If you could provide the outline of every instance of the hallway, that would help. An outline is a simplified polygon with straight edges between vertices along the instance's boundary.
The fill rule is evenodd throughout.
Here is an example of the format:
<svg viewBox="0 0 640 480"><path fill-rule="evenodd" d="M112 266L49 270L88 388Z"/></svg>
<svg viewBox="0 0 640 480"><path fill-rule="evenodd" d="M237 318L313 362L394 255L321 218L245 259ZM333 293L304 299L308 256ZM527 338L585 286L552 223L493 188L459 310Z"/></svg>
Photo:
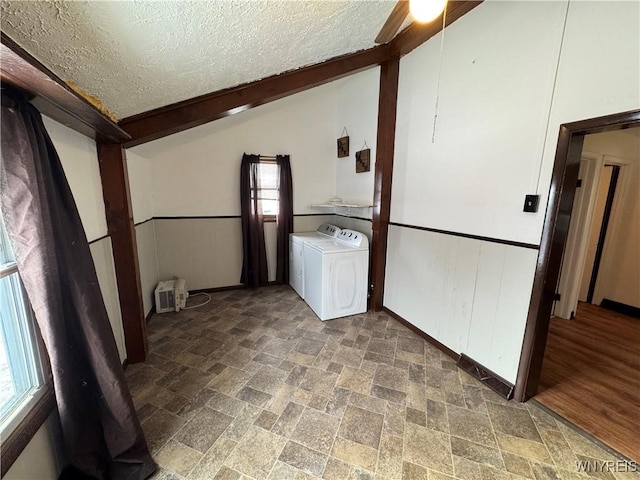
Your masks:
<svg viewBox="0 0 640 480"><path fill-rule="evenodd" d="M640 462L640 321L594 305L580 302L574 320L555 318L551 320L539 392L534 398L539 402L589 433L607 445L633 460Z"/></svg>

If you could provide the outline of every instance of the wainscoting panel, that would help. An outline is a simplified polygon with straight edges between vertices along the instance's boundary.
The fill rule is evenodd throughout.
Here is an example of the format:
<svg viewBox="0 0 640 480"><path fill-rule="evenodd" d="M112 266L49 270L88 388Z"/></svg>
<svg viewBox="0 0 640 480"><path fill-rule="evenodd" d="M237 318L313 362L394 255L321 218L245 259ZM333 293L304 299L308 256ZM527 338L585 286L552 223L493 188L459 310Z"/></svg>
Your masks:
<svg viewBox="0 0 640 480"><path fill-rule="evenodd" d="M159 279L159 268L156 241L155 224L156 220L150 219L141 224L136 225L136 235L138 256L144 311L145 316L149 314L154 305L154 292Z"/></svg>
<svg viewBox="0 0 640 480"><path fill-rule="evenodd" d="M476 268L480 242L462 237L454 237L412 229L390 226L387 259L384 305L420 329L458 354L463 352L467 344L467 339L472 312Z"/></svg>
<svg viewBox="0 0 640 480"><path fill-rule="evenodd" d="M145 295L145 314L150 310L152 294L158 280L170 279L177 276L186 278L188 290L216 288L239 285L242 265L242 230L240 217L201 217L155 218L151 221L139 225L136 229L142 282ZM332 223L361 231L367 235L371 235L371 222L364 220L329 215L294 215L294 232L315 231L322 223ZM265 227L265 237L269 270L269 280L275 280L276 254L276 222L266 222ZM153 253L157 250L157 265L158 277L154 276Z"/></svg>
<svg viewBox="0 0 640 480"><path fill-rule="evenodd" d="M533 282L538 252L536 250L486 242L482 242L478 264L475 297L468 344L464 353L510 382L515 383Z"/></svg>
<svg viewBox="0 0 640 480"><path fill-rule="evenodd" d="M119 299L117 286L111 241L110 237L105 237L97 241L90 243L90 249L93 259L100 287L107 312L111 325L121 361L123 361L127 358Z"/></svg>
<svg viewBox="0 0 640 480"><path fill-rule="evenodd" d="M294 232L302 232L315 231L321 224L326 223L335 224L333 214L329 214L325 215L300 215L294 216Z"/></svg>
<svg viewBox="0 0 640 480"><path fill-rule="evenodd" d="M371 242L372 236L372 224L371 220L362 219L362 218L347 217L339 215L335 215L332 221L332 223L340 227L354 230L359 231L368 236L369 242Z"/></svg>
<svg viewBox="0 0 640 480"><path fill-rule="evenodd" d="M533 249L390 225L384 305L456 353L463 353L511 383L515 382L538 251Z"/></svg>
<svg viewBox="0 0 640 480"><path fill-rule="evenodd" d="M220 218L200 218L154 219L158 254L159 276L161 280L170 279L175 276L184 277L187 281L188 290L215 288L236 285L240 283L242 256L242 238L241 221L240 217Z"/></svg>

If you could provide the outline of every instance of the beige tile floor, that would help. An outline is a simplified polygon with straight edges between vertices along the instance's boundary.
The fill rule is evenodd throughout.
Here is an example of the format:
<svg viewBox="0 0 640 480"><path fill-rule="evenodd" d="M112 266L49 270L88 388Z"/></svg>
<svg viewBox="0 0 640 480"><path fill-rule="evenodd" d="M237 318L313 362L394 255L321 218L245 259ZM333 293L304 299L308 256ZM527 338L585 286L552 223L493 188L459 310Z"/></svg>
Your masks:
<svg viewBox="0 0 640 480"><path fill-rule="evenodd" d="M525 478L536 479L575 479L592 477L577 471L578 460L616 461L616 458L534 405L508 402L457 368L455 362L384 313L371 313L321 322L288 286L214 293L210 305L174 314L154 315L149 324L150 356L146 363L129 366L127 377L150 449L160 468L154 479L384 479L449 479L480 480ZM635 473L592 473L593 478L614 479L640 478Z"/></svg>

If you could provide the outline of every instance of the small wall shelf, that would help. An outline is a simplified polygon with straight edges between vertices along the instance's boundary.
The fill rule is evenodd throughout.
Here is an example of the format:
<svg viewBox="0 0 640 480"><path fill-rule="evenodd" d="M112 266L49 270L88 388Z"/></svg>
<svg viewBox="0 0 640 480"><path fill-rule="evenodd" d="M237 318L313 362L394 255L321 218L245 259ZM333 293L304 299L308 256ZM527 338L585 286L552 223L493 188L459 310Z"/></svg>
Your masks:
<svg viewBox="0 0 640 480"><path fill-rule="evenodd" d="M368 204L352 203L326 203L322 204L310 204L309 208L313 210L318 210L326 213L330 213L350 217L357 217L368 216L370 210L373 206Z"/></svg>

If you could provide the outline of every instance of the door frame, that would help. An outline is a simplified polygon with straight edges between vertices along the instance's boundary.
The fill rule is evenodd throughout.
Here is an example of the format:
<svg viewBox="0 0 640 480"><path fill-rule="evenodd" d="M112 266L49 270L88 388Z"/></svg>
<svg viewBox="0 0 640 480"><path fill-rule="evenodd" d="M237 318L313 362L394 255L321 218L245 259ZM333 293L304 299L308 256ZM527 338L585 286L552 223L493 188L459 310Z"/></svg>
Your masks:
<svg viewBox="0 0 640 480"><path fill-rule="evenodd" d="M557 291L562 296L554 305L552 315L567 319L571 318L571 312L575 310L578 300L582 276L584 272L589 236L594 219L594 210L597 193L596 187L599 183L602 170L602 155L584 151L581 153L580 165L584 165L579 174L582 183L580 188L582 189L580 198L574 199L571 221L569 227L566 246L561 266Z"/></svg>
<svg viewBox="0 0 640 480"><path fill-rule="evenodd" d="M567 239L584 139L585 134L605 132L640 126L640 109L631 111L562 124L560 128L540 247L534 278L530 304L526 322L523 344L515 387L514 399L521 402L525 401L537 394L547 338L550 320L564 249Z"/></svg>

